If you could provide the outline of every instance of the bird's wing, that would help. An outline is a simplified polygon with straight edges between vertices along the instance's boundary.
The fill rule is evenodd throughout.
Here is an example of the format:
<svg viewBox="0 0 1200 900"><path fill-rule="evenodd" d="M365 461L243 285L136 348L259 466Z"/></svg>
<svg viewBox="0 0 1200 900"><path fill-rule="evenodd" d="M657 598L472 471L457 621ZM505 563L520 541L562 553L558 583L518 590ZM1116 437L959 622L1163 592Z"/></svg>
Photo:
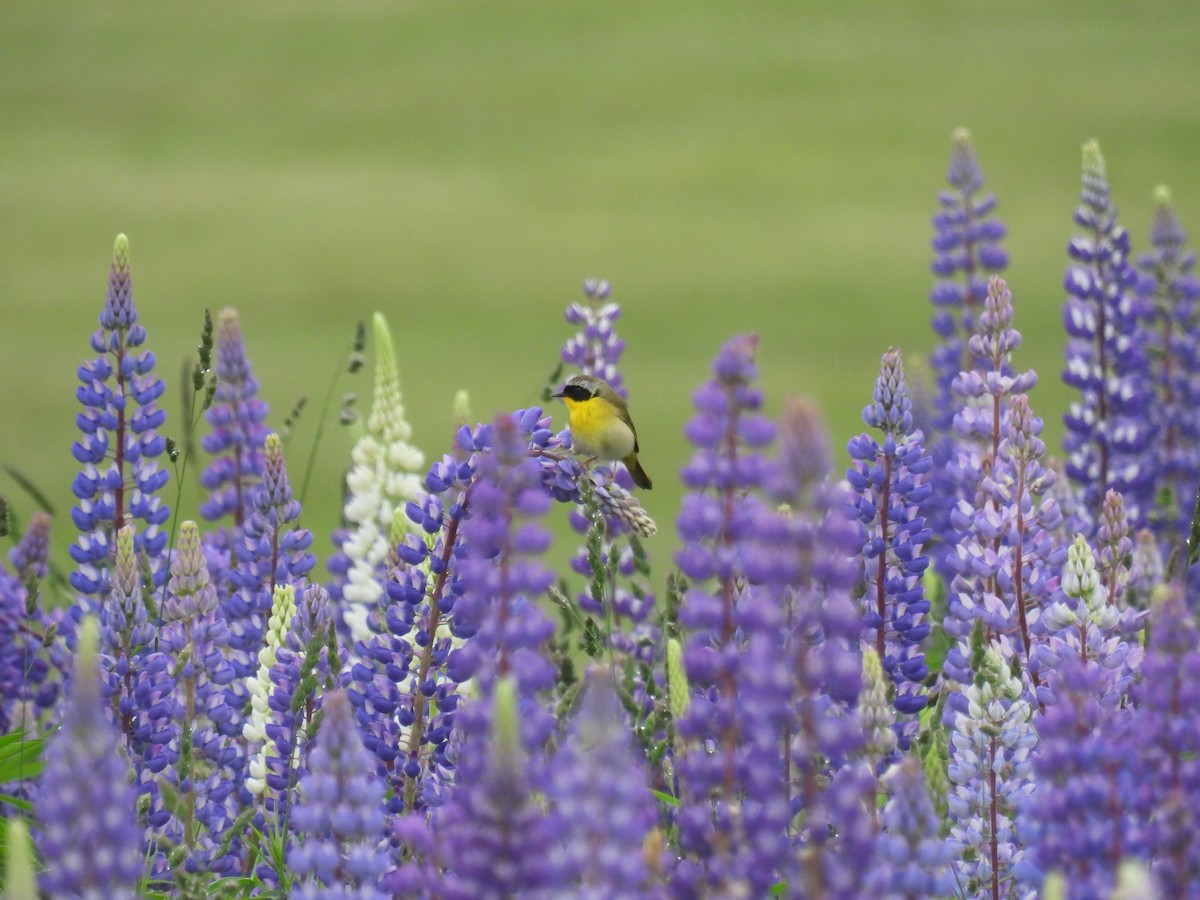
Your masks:
<svg viewBox="0 0 1200 900"><path fill-rule="evenodd" d="M629 413L627 404L618 394L609 399L609 403L613 406L619 419L628 426L633 434L634 440L634 453L639 452L637 433Z"/></svg>

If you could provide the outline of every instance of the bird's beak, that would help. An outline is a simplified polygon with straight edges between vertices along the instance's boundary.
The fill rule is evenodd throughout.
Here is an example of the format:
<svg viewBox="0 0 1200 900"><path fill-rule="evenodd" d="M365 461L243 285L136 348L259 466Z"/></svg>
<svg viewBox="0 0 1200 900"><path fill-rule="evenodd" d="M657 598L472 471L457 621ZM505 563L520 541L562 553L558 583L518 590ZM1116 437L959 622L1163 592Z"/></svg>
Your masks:
<svg viewBox="0 0 1200 900"><path fill-rule="evenodd" d="M560 398L564 396L564 391L561 390L557 392L552 394L551 396L555 398Z"/></svg>

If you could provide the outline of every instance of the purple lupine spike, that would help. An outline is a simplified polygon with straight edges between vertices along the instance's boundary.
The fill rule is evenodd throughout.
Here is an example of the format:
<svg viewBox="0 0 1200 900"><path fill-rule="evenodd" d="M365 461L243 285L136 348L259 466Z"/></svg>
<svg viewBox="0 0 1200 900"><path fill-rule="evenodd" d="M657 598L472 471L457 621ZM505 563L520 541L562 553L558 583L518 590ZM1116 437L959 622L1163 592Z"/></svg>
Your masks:
<svg viewBox="0 0 1200 900"><path fill-rule="evenodd" d="M935 254L932 269L938 279L929 297L937 310L932 325L944 343L932 352L930 361L937 377L938 390L935 404L938 411L936 429L941 435L948 431L959 404L951 391L952 381L963 371L970 371L976 366L968 342L978 329L978 320L985 301L987 276L1007 268L1007 255L1001 245L1007 228L991 215L997 203L994 195L977 196L985 183L968 130L961 128L954 132L947 178L950 188L939 196L940 212L932 218L935 234L932 243Z"/></svg>
<svg viewBox="0 0 1200 900"><path fill-rule="evenodd" d="M236 670L222 652L229 639L224 619L219 617L215 586L210 581L198 527L193 521L182 522L162 612L161 644L174 663L176 682L172 700L180 751L177 775L182 807L175 820L172 838L187 847L187 866L228 872L237 862L235 852L221 858L218 854L222 833L233 821L225 802L243 779L244 753L238 740L242 726L240 710L229 704L226 688L236 676ZM190 759L183 755L183 748L190 749Z"/></svg>
<svg viewBox="0 0 1200 900"><path fill-rule="evenodd" d="M866 801L874 788L873 774L852 760L863 739L852 705L857 701L859 674L853 648L862 625L848 594L854 571L847 548L824 555L818 548L840 521L844 533L850 523L828 504L844 499L812 486L809 507L793 515L769 509L753 492L769 481L797 488L811 476L806 461L790 472L776 473L760 454L775 430L758 412L763 398L756 386L755 338L741 336L724 345L714 365L714 377L694 394L697 413L685 430L696 451L682 472L689 487L678 524L685 543L677 558L691 584L680 605L679 620L687 636L682 662L691 690L685 710L677 712L675 761L681 802L676 815L682 856L671 873L672 888L679 896L709 892L765 896L783 882L825 886L835 892L858 882L844 863L872 840ZM801 807L807 824L802 835L791 836L788 825ZM805 864L800 866L796 843L804 845ZM780 465L796 465L793 455Z"/></svg>
<svg viewBox="0 0 1200 900"><path fill-rule="evenodd" d="M953 640L942 672L961 685L970 684L970 638L976 622L983 622L989 639L1010 644L1037 688L1036 666L1031 662L1033 625L1054 588L1054 573L1061 562L1062 551L1052 532L1060 526L1063 517L1054 499L1040 499L1055 483L1040 463L1046 449L1039 437L1043 422L1031 414L1026 393L1037 383L1034 371L1014 372L1010 357L1022 340L1013 325L1012 295L1003 279L991 278L979 332L970 339L978 368L961 373L952 386L962 405L954 420L955 459L942 476L938 486L951 495L950 516L943 524L938 552L939 568L950 581L945 629ZM961 710L962 692L952 693L947 709Z"/></svg>
<svg viewBox="0 0 1200 900"><path fill-rule="evenodd" d="M554 683L553 667L538 649L554 630L534 601L553 583L553 575L539 559L550 544L550 534L534 520L546 513L551 501L543 486L540 463L530 457L514 416L499 416L491 426L491 449L478 460L478 479L471 493L470 515L462 524L466 553L460 564L462 593L455 602L452 632L465 642L448 654L447 671L459 683L472 676L484 696L495 678L511 675L515 678L522 698L531 699ZM529 709L522 726L541 736L536 745L545 740L551 721L547 713Z"/></svg>
<svg viewBox="0 0 1200 900"><path fill-rule="evenodd" d="M127 759L119 750L117 733L105 716L97 654L98 635L95 620L88 618L80 625L74 675L67 693L61 729L48 741L36 807L42 827L37 844L45 866L39 877L39 888L50 897L77 897L136 898L143 874L144 862L141 831L137 818L136 796Z"/></svg>
<svg viewBox="0 0 1200 900"><path fill-rule="evenodd" d="M323 702L324 718L309 760L309 769L300 778L300 801L291 812L291 827L295 835L287 850L287 865L295 879L290 896L300 900L337 899L383 900L390 895L378 887L388 864L388 856L376 848L385 825L384 785L373 775L371 761L354 724L351 706L343 690L329 693Z"/></svg>
<svg viewBox="0 0 1200 900"><path fill-rule="evenodd" d="M876 840L873 862L867 885L871 897L928 897L953 895L956 886L950 868L954 855L954 845L938 836L940 824L926 788L921 761L907 755L882 778L890 796L881 813L882 830Z"/></svg>
<svg viewBox="0 0 1200 900"><path fill-rule="evenodd" d="M446 788L454 782L453 762L446 755L458 708L458 684L445 670L452 643L449 625L464 587L459 568L464 552L462 524L470 509L481 456L490 450L492 427L461 428L456 439L461 454L447 456L432 465L424 480L425 496L406 505L404 527L393 527L384 600L364 621L372 636L355 644L356 657L347 674L347 691L367 748L377 759L377 770L389 783L389 811L395 814L441 804Z"/></svg>
<svg viewBox="0 0 1200 900"><path fill-rule="evenodd" d="M1036 384L1036 375L1032 370L1016 373L1011 365L1012 352L1021 345L1021 335L1013 326L1012 296L1005 281L994 275L988 282L986 299L978 321L979 331L968 341L975 361L974 368L959 373L950 385L958 406L952 422L953 446L941 448L946 458L944 467L935 467L933 478L938 499L935 519L939 541L935 553L937 567L947 581L962 572L954 556L956 549L973 535L978 538L980 529L977 524L966 521L982 487L983 469L996 463L1012 396L1030 391ZM999 498L990 498L989 505L994 509L1000 505Z"/></svg>
<svg viewBox="0 0 1200 900"><path fill-rule="evenodd" d="M8 555L9 562L17 578L28 587L32 583L40 582L47 577L50 547L51 527L51 518L49 514L41 511L36 511L31 515L29 525L19 541L13 546Z"/></svg>
<svg viewBox="0 0 1200 900"><path fill-rule="evenodd" d="M257 658L275 587L282 584L299 585L315 565L315 557L310 551L313 539L310 530L298 526L301 509L291 490L281 439L271 432L264 441L262 478L251 488L248 517L234 537L235 564L228 575L235 590L223 599L222 617L226 620L231 645L235 651L231 658L239 677L244 679L258 670Z"/></svg>
<svg viewBox="0 0 1200 900"><path fill-rule="evenodd" d="M71 516L81 535L70 551L77 568L69 577L75 590L98 606L107 595L115 533L128 522L139 522L135 540L139 553L147 559L154 585L161 585L167 573L161 560L168 536L160 527L169 519L169 510L157 495L169 477L154 461L165 451L165 440L156 432L165 419L156 402L165 386L153 372L155 358L151 352L138 350L147 339L133 302L127 238L117 236L105 305L100 317L100 328L92 335L92 349L101 355L78 368L80 386L75 394L85 409L75 419L82 436L72 447L73 456L83 466L71 486L77 501Z"/></svg>
<svg viewBox="0 0 1200 900"><path fill-rule="evenodd" d="M993 464L984 470L974 504L959 502L956 516L966 537L947 558L949 568L956 573L951 583L944 627L955 643L950 647L942 670L949 679L965 686L975 678L970 667L970 637L977 621L984 625L990 639L1013 649L1036 689L1039 683L1034 647L1040 614L1058 588L1058 572L1067 554L1056 534L1064 519L1052 493L1057 475L1042 464L1046 446L1039 436L1044 422L1032 413L1026 394L1009 397L1003 437ZM961 710L962 692L951 693L948 708Z"/></svg>
<svg viewBox="0 0 1200 900"><path fill-rule="evenodd" d="M863 410L863 422L883 432L883 445L865 433L848 442L852 462L846 476L859 497L855 504L862 540L865 589L862 601L865 619L863 641L874 646L889 679L895 686L894 703L898 712L897 731L901 749L906 749L916 727L915 715L927 705L923 682L928 673L920 646L928 632L929 601L925 598L922 579L929 560L923 549L931 537L922 510L930 495L929 474L933 459L924 451L922 432L914 430L900 352L894 349L884 355L873 394L874 402Z"/></svg>
<svg viewBox="0 0 1200 900"><path fill-rule="evenodd" d="M1195 275L1196 253L1186 249L1187 237L1172 204L1170 191L1160 184L1154 191L1155 210L1151 228L1152 251L1141 255L1136 262L1141 275L1137 289L1149 313L1150 362L1157 393L1154 409L1160 427L1156 444L1160 482L1151 523L1168 556L1184 552L1197 489L1197 474L1200 470L1200 420L1195 413L1200 404L1200 280Z"/></svg>
<svg viewBox="0 0 1200 900"><path fill-rule="evenodd" d="M44 611L40 602L41 584L47 576L51 522L49 515L40 511L34 513L25 532L7 554L11 572L0 562L0 733L22 728L31 733L35 730L35 719L39 711L52 707L58 700L61 666L48 652L43 639L55 618Z"/></svg>
<svg viewBox="0 0 1200 900"><path fill-rule="evenodd" d="M587 303L572 302L566 307L565 316L567 323L579 327L579 331L568 340L561 351L561 358L565 364L578 368L583 374L592 375L605 381L622 396L627 396L618 365L626 343L616 336L615 323L621 312L619 304L607 301L611 293L611 286L606 280L589 279L583 284Z"/></svg>
<svg viewBox="0 0 1200 900"><path fill-rule="evenodd" d="M411 818L401 822L398 837L412 850L405 865L389 874L384 884L395 894L455 898L537 896L572 896L569 869L558 842L565 829L561 817L535 800L534 787L550 782L542 752L540 728L529 728L524 716L529 704L521 699L516 670L494 677L487 695L465 705L455 728L460 753L457 772L460 780L444 804L435 810L431 827Z"/></svg>
<svg viewBox="0 0 1200 900"><path fill-rule="evenodd" d="M1117 222L1116 210L1111 203L1104 161L1096 141L1084 145L1082 202L1075 212L1075 222L1085 231L1071 240L1068 250L1073 262L1063 282L1068 294L1063 313L1068 340L1063 381L1081 393L1064 417L1068 476L1083 492L1085 506L1094 520L1099 516L1105 492L1114 488L1123 494L1133 528L1142 527L1152 501L1157 462L1152 451L1156 429L1153 413L1155 392L1147 355L1148 341L1144 325L1145 305L1132 290L1138 278L1128 259L1129 235Z"/></svg>
<svg viewBox="0 0 1200 900"><path fill-rule="evenodd" d="M499 417L482 437L491 447L476 458L478 477L471 490L468 515L461 524L465 552L459 564L461 593L454 602L450 630L462 643L449 652L445 664L447 676L458 684L472 677L476 696L457 710L449 755L454 759L456 783L433 813L432 822L445 872L441 881L448 896L479 896L565 887L565 867L550 854L554 834L562 829L553 818L530 801L528 787L546 779L544 749L554 721L542 698L555 681L554 668L542 651L554 628L536 602L554 579L540 558L549 545L549 535L537 521L552 501L544 485L541 464L530 452L519 414ZM474 848L468 855L456 851L461 847Z"/></svg>
<svg viewBox="0 0 1200 900"><path fill-rule="evenodd" d="M1133 691L1135 707L1132 731L1136 757L1138 813L1148 825L1149 855L1155 860L1154 873L1165 897L1195 896L1200 890L1200 824L1197 812L1200 807L1200 720L1195 711L1200 708L1200 634L1178 585L1172 585L1155 601L1149 633L1149 648L1141 667L1141 677Z"/></svg>
<svg viewBox="0 0 1200 900"><path fill-rule="evenodd" d="M768 476L766 487L772 498L796 507L808 504L819 491L832 470L832 460L829 447L827 430L816 406L806 399L793 397L784 402L779 431L779 464L772 469Z"/></svg>
<svg viewBox="0 0 1200 900"><path fill-rule="evenodd" d="M1166 567L1156 539L1148 529L1143 529L1137 533L1131 558L1132 606L1139 609L1148 609L1155 592L1166 583Z"/></svg>
<svg viewBox="0 0 1200 900"><path fill-rule="evenodd" d="M1128 604L1126 594L1131 575L1128 563L1133 549L1133 544L1122 495L1114 490L1109 490L1105 495L1095 539L1097 550L1097 566L1100 573L1100 582L1108 605L1124 609Z"/></svg>
<svg viewBox="0 0 1200 900"><path fill-rule="evenodd" d="M610 674L598 668L590 673L566 740L551 762L549 794L564 828L562 840L570 880L576 885L572 896L587 900L653 900L664 896L659 880L662 860L647 857L646 848L658 838L656 814L642 760L635 755L628 725Z"/></svg>
<svg viewBox="0 0 1200 900"><path fill-rule="evenodd" d="M745 695L755 697L745 724L774 722L774 729L746 728L763 748L765 734L774 730L790 772L783 789L793 816L799 811L805 826L791 837L792 863L782 867L788 883L809 896L853 896L861 889L863 872L857 861L870 853L875 831L872 812L876 781L867 759L861 708L862 670L859 647L863 620L852 594L861 576L861 541L856 522L851 519L848 489L828 485L829 449L812 445L825 427L807 414L794 421L785 413L780 458L767 479L772 491L786 484L791 503L773 511L764 506L754 508L754 537L740 546L747 576L769 605L782 611L781 642L772 659L747 658ZM767 686L780 677L790 684L792 716L780 721ZM764 625L774 621L770 614L755 622L761 607L750 606L744 632L755 632L763 648ZM760 831L751 841L772 837L771 831ZM751 794L772 790L769 780ZM805 421L803 436L795 427Z"/></svg>
<svg viewBox="0 0 1200 900"><path fill-rule="evenodd" d="M1038 719L1039 748L1032 761L1037 786L1030 800L1023 833L1039 873L1061 872L1073 896L1103 898L1112 891L1120 863L1127 858L1144 858L1146 834L1135 814L1135 803L1144 774L1137 766L1133 745L1131 709L1107 701L1109 679L1101 665L1078 656L1067 656L1050 676L1043 695L1045 711Z"/></svg>
<svg viewBox="0 0 1200 900"><path fill-rule="evenodd" d="M236 309L223 309L218 316L215 368L218 382L212 404L204 414L212 431L201 440L202 448L214 457L201 476L201 484L211 493L199 509L206 520L214 521L230 515L235 526L240 526L251 512L251 489L262 475L264 467L264 445L268 430L264 423L268 410L267 405L258 395L258 382L250 367Z"/></svg>

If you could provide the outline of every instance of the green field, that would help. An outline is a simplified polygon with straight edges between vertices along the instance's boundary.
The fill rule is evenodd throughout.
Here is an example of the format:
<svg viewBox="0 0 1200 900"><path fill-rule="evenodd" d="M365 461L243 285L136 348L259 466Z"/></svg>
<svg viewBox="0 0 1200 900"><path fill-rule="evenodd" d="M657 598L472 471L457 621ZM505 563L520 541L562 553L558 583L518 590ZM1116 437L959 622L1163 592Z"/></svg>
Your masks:
<svg viewBox="0 0 1200 900"><path fill-rule="evenodd" d="M300 395L312 401L288 448L295 480L316 429L315 410L357 321L382 310L394 329L416 442L435 458L448 447L452 395L465 387L479 418L533 402L569 332L561 313L588 275L609 278L623 307L624 369L647 468L658 486L645 503L671 538L690 397L718 346L734 332L757 330L769 412L793 392L817 399L838 445L858 429L882 352L896 344L915 358L929 350L929 222L944 175L952 128L968 125L1009 232L1010 282L1025 346L1016 362L1042 374L1033 401L1057 447L1067 394L1060 382L1062 282L1083 140L1099 138L1125 224L1144 247L1154 184L1170 184L1184 225L1200 235L1200 6L1193 2L707 2L520 0L509 2L256 2L241 4L55 3L8 1L0 46L0 460L38 483L58 510L57 543L68 542L76 365L88 356L115 234L129 234L137 303L169 390L167 433L178 433L177 371L196 343L204 308L237 307L275 427ZM304 521L323 540L334 521L349 436L337 430L323 443ZM0 489L26 515L30 502L3 472Z"/></svg>

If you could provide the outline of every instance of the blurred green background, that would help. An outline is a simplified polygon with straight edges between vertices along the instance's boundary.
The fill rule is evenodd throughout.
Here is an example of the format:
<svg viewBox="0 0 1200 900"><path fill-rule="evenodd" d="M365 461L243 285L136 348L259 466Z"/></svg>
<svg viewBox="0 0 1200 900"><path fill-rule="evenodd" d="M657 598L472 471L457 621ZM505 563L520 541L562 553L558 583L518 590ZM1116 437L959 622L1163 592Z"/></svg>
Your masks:
<svg viewBox="0 0 1200 900"><path fill-rule="evenodd" d="M788 393L812 396L825 412L840 466L885 349L897 344L913 359L929 350L930 225L955 126L968 125L1009 235L1010 281L1025 345L1016 362L1042 374L1033 401L1056 448L1067 395L1061 384L1061 280L1078 192L1080 144L1099 138L1122 219L1144 248L1154 184L1169 183L1185 226L1200 232L1200 4L1179 2L762 2L362 0L171 4L7 1L0 44L0 460L31 478L57 507L59 553L69 540L75 377L102 304L113 237L123 230L131 241L136 300L168 388L166 433L179 433L177 372L196 344L204 308L237 307L274 428L301 395L311 401L288 447L296 482L317 428L316 411L358 320L382 310L395 332L414 440L434 459L448 447L454 391L468 389L477 418L533 403L569 332L561 313L589 275L609 278L624 309L619 334L629 342L623 367L655 492L643 497L671 546L690 397L719 345L735 332L758 331L763 385L773 414ZM304 519L324 557L351 438L336 426L322 445ZM6 473L0 485L26 520L30 503ZM369 391L369 372L344 387Z"/></svg>

